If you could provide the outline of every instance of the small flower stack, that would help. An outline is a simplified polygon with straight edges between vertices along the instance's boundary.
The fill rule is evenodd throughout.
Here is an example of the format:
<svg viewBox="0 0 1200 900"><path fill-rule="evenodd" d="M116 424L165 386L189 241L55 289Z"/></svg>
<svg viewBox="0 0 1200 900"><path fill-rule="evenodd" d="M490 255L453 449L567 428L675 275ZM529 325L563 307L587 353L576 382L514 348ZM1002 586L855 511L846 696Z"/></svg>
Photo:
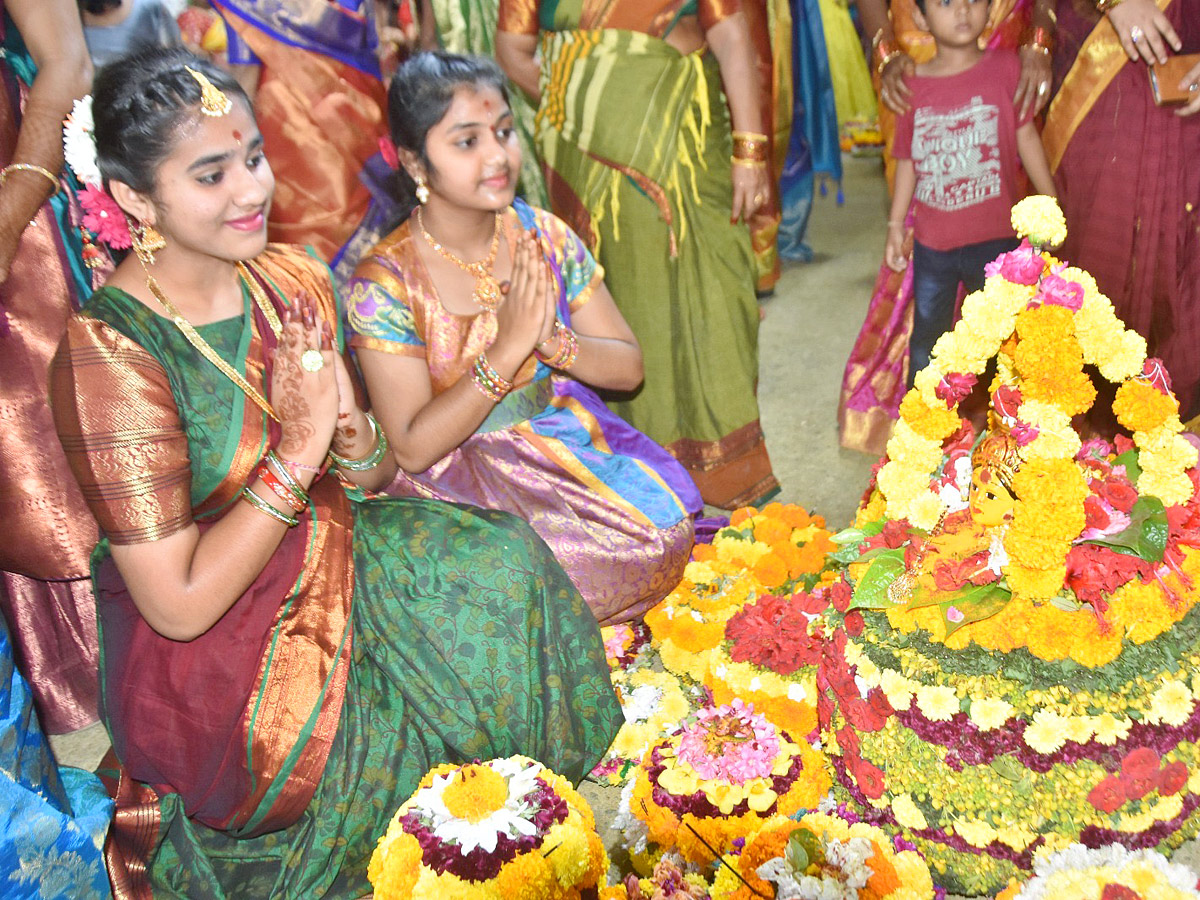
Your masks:
<svg viewBox="0 0 1200 900"><path fill-rule="evenodd" d="M531 759L518 756L461 766L441 765L428 772L413 796L400 807L371 857L368 873L377 900L433 900L450 897L467 900L572 900L583 890L604 888L609 863L589 806L568 782Z"/></svg>
<svg viewBox="0 0 1200 900"><path fill-rule="evenodd" d="M788 816L815 807L831 787L823 756L805 743L797 743L746 704L738 700L728 705L700 710L671 735L653 745L624 791L619 822L636 868L648 874L661 853L674 852L690 863L706 868L732 849L735 840L755 831L762 822L774 815Z"/></svg>

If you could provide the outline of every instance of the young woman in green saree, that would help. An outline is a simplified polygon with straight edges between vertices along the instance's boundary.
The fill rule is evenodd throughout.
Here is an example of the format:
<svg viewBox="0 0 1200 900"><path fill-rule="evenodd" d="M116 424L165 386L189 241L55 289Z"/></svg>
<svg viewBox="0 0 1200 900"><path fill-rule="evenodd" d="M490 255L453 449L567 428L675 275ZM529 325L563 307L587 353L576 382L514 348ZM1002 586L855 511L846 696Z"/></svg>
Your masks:
<svg viewBox="0 0 1200 900"><path fill-rule="evenodd" d="M135 251L71 321L51 374L56 421L67 456L105 535L92 560L101 634L102 709L121 768L108 862L118 897L359 897L368 892L366 860L390 816L433 764L523 753L578 781L606 749L620 721L594 619L542 542L522 523L506 514L422 500L363 499L396 471L381 431L365 412L341 356L337 306L327 269L300 249L265 244L273 180L249 103L230 76L180 51L156 51L125 59L99 74L94 109L99 165L109 190L132 224Z"/></svg>

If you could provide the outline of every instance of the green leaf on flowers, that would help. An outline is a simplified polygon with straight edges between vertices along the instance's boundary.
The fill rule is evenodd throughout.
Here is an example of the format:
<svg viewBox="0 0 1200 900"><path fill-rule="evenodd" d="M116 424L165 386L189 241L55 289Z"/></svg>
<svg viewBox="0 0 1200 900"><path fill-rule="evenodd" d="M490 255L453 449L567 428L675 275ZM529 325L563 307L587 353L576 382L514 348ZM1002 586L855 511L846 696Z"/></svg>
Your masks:
<svg viewBox="0 0 1200 900"><path fill-rule="evenodd" d="M946 638L964 626L989 618L1001 612L1010 603L1012 594L995 583L982 586L975 586L961 591L950 600L945 600L939 604L942 614ZM951 615L956 615L952 620Z"/></svg>
<svg viewBox="0 0 1200 900"><path fill-rule="evenodd" d="M903 547L878 554L859 581L853 593L850 609L884 609L897 606L888 596L888 588L905 570Z"/></svg>
<svg viewBox="0 0 1200 900"><path fill-rule="evenodd" d="M785 853L785 858L792 871L798 875L802 875L810 865L824 863L825 857L819 839L816 834L806 828L802 827L792 832L789 837Z"/></svg>
<svg viewBox="0 0 1200 900"><path fill-rule="evenodd" d="M1123 465L1125 467L1126 477L1135 485L1141 473L1139 461L1139 454L1135 447L1113 458L1113 466Z"/></svg>
<svg viewBox="0 0 1200 900"><path fill-rule="evenodd" d="M867 523L860 527L853 527L847 528L831 536L831 540L841 548L830 554L829 558L834 562L845 565L872 555L873 551L860 555L859 547L862 542L882 531L884 526L884 519L873 522Z"/></svg>
<svg viewBox="0 0 1200 900"><path fill-rule="evenodd" d="M1027 768L1011 755L1004 755L994 758L989 764L991 769L998 775L1008 781L1018 781L1028 772Z"/></svg>
<svg viewBox="0 0 1200 900"><path fill-rule="evenodd" d="M1130 514L1130 525L1120 532L1085 541L1091 543L1109 547L1116 552L1134 556L1150 562L1160 562L1163 558L1169 532L1167 517L1161 500L1144 494L1136 501Z"/></svg>
<svg viewBox="0 0 1200 900"><path fill-rule="evenodd" d="M1083 609L1086 605L1076 599L1073 593L1068 596L1065 592L1061 592L1050 599L1050 603L1056 608L1066 612L1077 612Z"/></svg>

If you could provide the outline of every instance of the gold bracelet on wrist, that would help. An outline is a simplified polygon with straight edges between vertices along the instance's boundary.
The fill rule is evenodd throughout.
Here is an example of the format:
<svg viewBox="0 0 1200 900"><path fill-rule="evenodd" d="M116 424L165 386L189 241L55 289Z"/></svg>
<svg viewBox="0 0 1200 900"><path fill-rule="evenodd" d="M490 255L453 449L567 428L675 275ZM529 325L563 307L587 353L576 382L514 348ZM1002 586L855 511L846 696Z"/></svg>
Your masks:
<svg viewBox="0 0 1200 900"><path fill-rule="evenodd" d="M881 59L877 66L876 71L881 78L888 64L897 57L905 55L905 51L898 49L892 49L885 55Z"/></svg>
<svg viewBox="0 0 1200 900"><path fill-rule="evenodd" d="M11 172L29 172L38 174L48 179L51 183L56 194L61 190L61 185L57 176L46 168L39 165L26 163L12 163L0 170L0 185L4 184Z"/></svg>
<svg viewBox="0 0 1200 900"><path fill-rule="evenodd" d="M732 165L739 167L754 169L759 170L766 169L767 165L766 160L751 159L734 156L732 156L731 161Z"/></svg>
<svg viewBox="0 0 1200 900"><path fill-rule="evenodd" d="M380 428L376 419L369 411L364 414L372 430L374 447L364 456L357 459L351 459L340 456L330 451L329 456L337 466L348 471L366 471L378 466L383 459L389 446L385 432Z"/></svg>
<svg viewBox="0 0 1200 900"><path fill-rule="evenodd" d="M1122 2L1122 0L1096 0L1095 6L1098 11L1103 14L1106 14Z"/></svg>

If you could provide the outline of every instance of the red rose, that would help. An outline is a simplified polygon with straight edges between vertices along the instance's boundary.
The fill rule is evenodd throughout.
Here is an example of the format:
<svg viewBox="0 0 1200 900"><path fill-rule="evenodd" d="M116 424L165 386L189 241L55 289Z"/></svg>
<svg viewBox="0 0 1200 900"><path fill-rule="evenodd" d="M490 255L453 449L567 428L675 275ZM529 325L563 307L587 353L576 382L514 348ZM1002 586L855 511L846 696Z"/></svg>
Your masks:
<svg viewBox="0 0 1200 900"><path fill-rule="evenodd" d="M830 600L835 609L839 612L846 612L853 595L853 592L848 583L843 580L839 580L833 584L829 590Z"/></svg>
<svg viewBox="0 0 1200 900"><path fill-rule="evenodd" d="M846 762L848 770L857 783L859 788L865 796L871 799L878 799L884 793L885 781L883 770L866 761L856 757L846 757Z"/></svg>
<svg viewBox="0 0 1200 900"><path fill-rule="evenodd" d="M978 377L969 373L947 373L935 387L935 396L947 404L948 408L956 405L971 394Z"/></svg>
<svg viewBox="0 0 1200 900"><path fill-rule="evenodd" d="M1128 886L1124 885L1109 883L1104 886L1101 893L1100 900L1144 900L1141 895Z"/></svg>
<svg viewBox="0 0 1200 900"><path fill-rule="evenodd" d="M837 743L841 749L844 756L861 756L861 744L857 732L853 729L849 727L843 727L836 732Z"/></svg>
<svg viewBox="0 0 1200 900"><path fill-rule="evenodd" d="M865 628L865 622L862 613L856 610L846 614L844 618L844 625L846 632L855 637L859 636Z"/></svg>
<svg viewBox="0 0 1200 900"><path fill-rule="evenodd" d="M1096 809L1107 814L1111 814L1121 807L1126 801L1125 790L1120 778L1114 775L1110 775L1094 786L1089 793L1087 799Z"/></svg>
<svg viewBox="0 0 1200 900"><path fill-rule="evenodd" d="M1156 778L1161 762L1159 755L1152 749L1147 747L1138 747L1129 752L1122 761L1121 766L1122 774L1132 779L1152 779Z"/></svg>
<svg viewBox="0 0 1200 900"><path fill-rule="evenodd" d="M882 697L882 704L861 699L857 694L856 688L849 694L839 694L840 706L842 712L849 724L861 732L875 732L883 728L888 717L892 714L892 710L886 699Z"/></svg>
<svg viewBox="0 0 1200 900"><path fill-rule="evenodd" d="M809 614L816 615L824 611L829 606L829 600L823 593L817 592L810 594L799 591L793 595L792 600L800 611Z"/></svg>
<svg viewBox="0 0 1200 900"><path fill-rule="evenodd" d="M1132 777L1126 774L1120 776L1126 797L1130 800L1139 800L1157 788L1158 784L1158 775L1157 770L1152 776Z"/></svg>
<svg viewBox="0 0 1200 900"><path fill-rule="evenodd" d="M1093 528L1102 531L1108 528L1111 523L1111 518L1101 498L1093 493L1085 499L1084 506L1087 528Z"/></svg>
<svg viewBox="0 0 1200 900"><path fill-rule="evenodd" d="M1157 784L1160 795L1169 796L1176 794L1186 785L1189 775L1187 766L1182 761L1175 761L1165 765L1158 773Z"/></svg>

